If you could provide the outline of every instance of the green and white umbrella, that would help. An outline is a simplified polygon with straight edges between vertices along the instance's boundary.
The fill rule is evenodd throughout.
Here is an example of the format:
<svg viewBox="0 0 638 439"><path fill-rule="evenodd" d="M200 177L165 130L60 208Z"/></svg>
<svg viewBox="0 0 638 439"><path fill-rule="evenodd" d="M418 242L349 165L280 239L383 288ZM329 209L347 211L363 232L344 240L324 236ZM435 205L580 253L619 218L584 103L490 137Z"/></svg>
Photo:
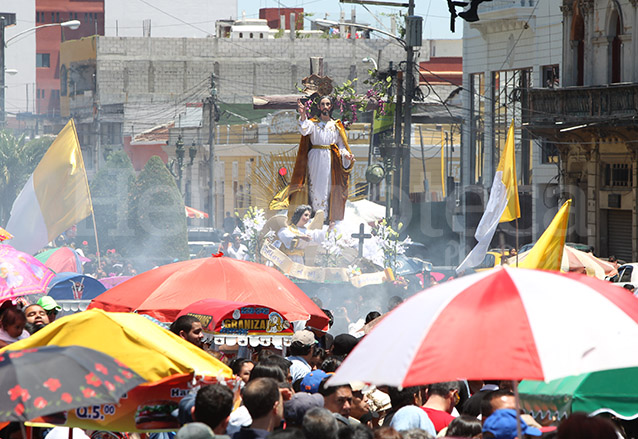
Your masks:
<svg viewBox="0 0 638 439"><path fill-rule="evenodd" d="M627 420L638 418L638 367L593 372L554 380L549 382L525 380L520 383L519 390L522 408L536 417L555 416L559 419L566 417L573 412L581 411L593 415L601 413L610 413L620 418Z"/></svg>

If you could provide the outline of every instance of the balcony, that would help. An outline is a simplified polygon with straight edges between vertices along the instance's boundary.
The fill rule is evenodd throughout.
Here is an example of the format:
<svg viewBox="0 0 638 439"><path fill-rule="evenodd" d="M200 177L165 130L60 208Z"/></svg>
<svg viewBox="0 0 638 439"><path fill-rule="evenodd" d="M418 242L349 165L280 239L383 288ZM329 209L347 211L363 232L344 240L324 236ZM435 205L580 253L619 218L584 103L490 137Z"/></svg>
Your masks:
<svg viewBox="0 0 638 439"><path fill-rule="evenodd" d="M486 1L480 4L479 9L478 8L479 13L483 13L505 9L515 8L520 7L534 7L535 3L540 0L493 0L491 1Z"/></svg>
<svg viewBox="0 0 638 439"><path fill-rule="evenodd" d="M530 110L528 119L530 131L543 136L565 139L568 133L578 131L579 135L583 134L583 129L594 130L615 130L620 134L635 136L634 132L638 115L638 84L619 84L615 85L588 87L578 87L558 89L532 89L529 93Z"/></svg>

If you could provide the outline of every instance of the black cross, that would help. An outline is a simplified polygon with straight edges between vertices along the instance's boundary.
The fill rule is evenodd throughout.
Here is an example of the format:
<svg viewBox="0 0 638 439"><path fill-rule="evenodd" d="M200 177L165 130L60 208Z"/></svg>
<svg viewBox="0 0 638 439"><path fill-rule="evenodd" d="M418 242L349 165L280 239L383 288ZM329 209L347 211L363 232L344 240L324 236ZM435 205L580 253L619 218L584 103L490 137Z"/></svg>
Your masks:
<svg viewBox="0 0 638 439"><path fill-rule="evenodd" d="M355 233L351 235L352 237L358 239L359 243L358 252L358 256L360 259L363 255L363 249L364 241L366 238L370 238L373 236L370 234L364 233L364 225L365 224L361 223L359 229L359 233Z"/></svg>

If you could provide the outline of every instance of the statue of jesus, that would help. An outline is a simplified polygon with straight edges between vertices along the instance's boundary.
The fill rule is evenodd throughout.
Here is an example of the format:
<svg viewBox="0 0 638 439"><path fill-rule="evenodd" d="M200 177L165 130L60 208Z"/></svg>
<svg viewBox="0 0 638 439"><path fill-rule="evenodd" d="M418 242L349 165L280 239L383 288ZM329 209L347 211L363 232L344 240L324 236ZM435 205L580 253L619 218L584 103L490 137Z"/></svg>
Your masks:
<svg viewBox="0 0 638 439"><path fill-rule="evenodd" d="M319 109L320 113L318 118L308 118L306 105L302 100L298 101L299 121L299 130L302 135L290 185L289 197L290 213L298 206L304 204L310 204L315 212L321 210L327 213L328 221L338 221L343 219L348 192L348 185L349 175L354 165L355 159L349 147L344 127L340 120L332 119L331 114L333 106L331 98L324 95L319 101Z"/></svg>

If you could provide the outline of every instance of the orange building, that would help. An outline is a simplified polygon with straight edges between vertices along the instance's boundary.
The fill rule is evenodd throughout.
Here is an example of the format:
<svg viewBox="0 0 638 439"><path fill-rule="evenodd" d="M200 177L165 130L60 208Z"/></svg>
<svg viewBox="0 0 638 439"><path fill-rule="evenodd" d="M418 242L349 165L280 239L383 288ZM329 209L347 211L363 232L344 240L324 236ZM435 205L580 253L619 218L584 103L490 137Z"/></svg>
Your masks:
<svg viewBox="0 0 638 439"><path fill-rule="evenodd" d="M36 34L36 113L43 116L55 117L60 115L60 45L61 41L80 38L91 35L104 35L104 0L36 0L36 26L52 23L60 23L71 20L78 20L82 23L78 29L62 28L57 26L39 29Z"/></svg>

